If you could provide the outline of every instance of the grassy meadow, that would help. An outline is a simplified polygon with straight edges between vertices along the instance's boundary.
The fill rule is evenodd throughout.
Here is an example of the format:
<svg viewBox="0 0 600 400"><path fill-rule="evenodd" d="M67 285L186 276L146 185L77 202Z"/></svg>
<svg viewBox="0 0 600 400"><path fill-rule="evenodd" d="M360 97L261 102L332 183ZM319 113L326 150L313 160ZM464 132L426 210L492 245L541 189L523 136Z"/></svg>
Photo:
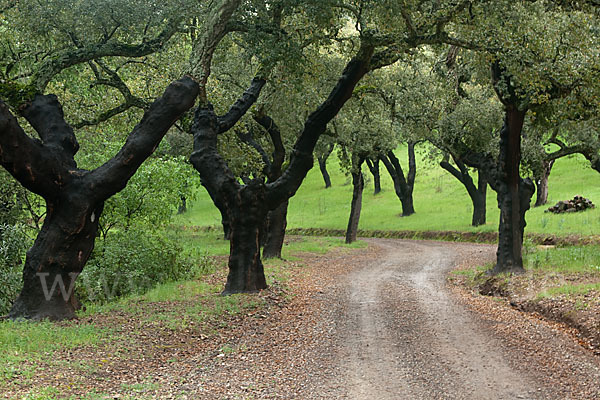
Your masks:
<svg viewBox="0 0 600 400"><path fill-rule="evenodd" d="M477 228L470 226L472 207L468 195L462 184L440 167L421 156L417 162L417 177L414 191L415 215L408 217L400 217L401 205L394 192L392 181L382 164L381 168L382 192L374 197L372 178L365 165L365 175L367 179L359 228L370 230L416 230L497 231L499 214L495 193L488 187L487 212L487 224ZM590 168L588 162L582 157L574 156L557 160L550 176L548 206L533 208L526 214L527 226L526 231L559 235L578 234L586 236L596 234L600 223L600 210L596 209L578 213L557 215L543 211L560 200L570 199L577 195L583 195L596 203L600 202L600 174ZM320 172L316 166L310 172L296 195L291 199L288 217L288 228L320 228L345 229L349 215L352 190L350 179L340 171L336 157L332 154L328 166L332 179L332 187L325 190ZM200 189L196 200L190 204L188 213L178 218L178 223L190 226L219 226L220 216L204 189ZM407 166L405 150L401 149L397 153L400 157L403 167Z"/></svg>

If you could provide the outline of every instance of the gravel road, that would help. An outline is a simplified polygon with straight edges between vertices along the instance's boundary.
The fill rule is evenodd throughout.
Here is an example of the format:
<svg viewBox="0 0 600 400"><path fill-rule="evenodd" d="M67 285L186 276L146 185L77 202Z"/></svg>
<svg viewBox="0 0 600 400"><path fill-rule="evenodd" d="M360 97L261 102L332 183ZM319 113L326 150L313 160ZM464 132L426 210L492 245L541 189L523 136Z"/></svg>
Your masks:
<svg viewBox="0 0 600 400"><path fill-rule="evenodd" d="M544 351L562 353L578 368L573 375L586 375L585 379L571 376L573 381L581 383L584 388L575 388L576 384L557 383L552 369L545 370L527 362L537 362L527 355L527 337L516 344L508 342L494 330L492 325L505 325L509 328L505 333L511 335L510 328L521 329L514 321L486 320L463 305L446 287L446 274L462 259L472 257L489 257L492 247L475 245L374 239L370 242L383 249L381 256L347 275L330 301L339 306L331 310L329 317L337 321L336 330L338 375L330 380L330 386L338 389L336 396L351 399L532 399L599 398L598 387L594 388L594 382L600 382L599 359L581 349L570 338L553 331L541 321L534 322L537 336L530 335L530 340L543 339L547 346Z"/></svg>

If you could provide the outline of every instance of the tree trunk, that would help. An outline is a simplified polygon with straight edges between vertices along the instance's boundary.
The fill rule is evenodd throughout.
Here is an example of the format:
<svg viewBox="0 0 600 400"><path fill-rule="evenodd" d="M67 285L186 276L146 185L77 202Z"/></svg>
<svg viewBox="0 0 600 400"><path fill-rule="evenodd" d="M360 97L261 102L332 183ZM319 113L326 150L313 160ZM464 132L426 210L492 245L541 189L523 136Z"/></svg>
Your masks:
<svg viewBox="0 0 600 400"><path fill-rule="evenodd" d="M362 195L364 187L364 181L361 169L359 166L358 172L352 172L353 190L353 194L351 206L351 210L348 224L345 238L345 242L349 244L356 241L359 222L362 205Z"/></svg>
<svg viewBox="0 0 600 400"><path fill-rule="evenodd" d="M543 161L543 169L540 177L535 181L536 187L536 201L534 207L544 206L547 202L548 196L548 182L549 176L555 160L551 160L549 161Z"/></svg>
<svg viewBox="0 0 600 400"><path fill-rule="evenodd" d="M488 183L484 173L480 170L478 170L478 184L477 191L478 195L473 199L473 209L472 226L480 226L486 224L487 193L487 189Z"/></svg>
<svg viewBox="0 0 600 400"><path fill-rule="evenodd" d="M375 158L374 161L367 157L366 162L366 163L374 179L374 195L380 194L381 190L381 186L380 173L379 162L380 162L379 158Z"/></svg>
<svg viewBox="0 0 600 400"><path fill-rule="evenodd" d="M330 153L326 153L328 154L318 157L318 162L320 170L321 173L325 184L325 188L330 188L331 186L331 179L329 174L327 170L327 160Z"/></svg>
<svg viewBox="0 0 600 400"><path fill-rule="evenodd" d="M59 320L74 318L77 305L73 292L76 278L82 271L93 249L98 226L98 222L104 204L93 205L86 201L90 196L75 189L66 191L56 203L47 202L47 214L42 228L34 244L27 253L23 274L23 287L9 314L9 318L22 318L38 320L44 319Z"/></svg>
<svg viewBox="0 0 600 400"><path fill-rule="evenodd" d="M217 145L218 135L230 129L256 100L265 83L264 79L255 78L248 89L225 116L217 117L212 106L208 104L197 109L195 113L194 122L191 129L194 137L194 150L190 158L191 163L200 174L201 182L229 224L230 240L229 272L223 294L227 294L256 291L267 287L260 255L260 238L263 224L267 216L268 208L265 199L265 183L258 180L252 180L246 185L241 185L218 152Z"/></svg>
<svg viewBox="0 0 600 400"><path fill-rule="evenodd" d="M388 171L393 181L395 192L402 204L402 216L408 216L415 213L413 199L413 191L416 173L416 165L414 148L415 146L414 142L408 142L409 166L409 172L406 177L398 159L392 151L390 151L385 155L381 155L380 159Z"/></svg>
<svg viewBox="0 0 600 400"><path fill-rule="evenodd" d="M285 236L285 232L287 224L287 213L289 201L287 200L277 208L268 213L268 219L266 237L266 242L264 246L262 255L264 259L273 258L281 258L281 254Z"/></svg>
<svg viewBox="0 0 600 400"><path fill-rule="evenodd" d="M187 213L187 198L184 196L180 196L180 199L181 201L179 205L177 214L184 214L186 211Z"/></svg>
<svg viewBox="0 0 600 400"><path fill-rule="evenodd" d="M227 205L230 211L231 223L230 255L229 260L229 273L223 294L228 294L258 291L267 287L263 266L260 254L260 237L262 225L267 215L267 210L264 199L264 186L263 182L252 181L249 185L243 186L238 192L237 198L228 199L236 203Z"/></svg>
<svg viewBox="0 0 600 400"><path fill-rule="evenodd" d="M124 187L139 167L152 153L164 135L177 119L192 106L198 92L198 85L187 77L170 85L161 98L157 99L145 113L142 119L129 135L126 142L116 155L99 167L90 171L79 169L74 159L79 147L71 126L66 123L61 105L54 95L37 95L30 104L21 109L21 113L38 134L41 140L35 140L26 135L6 106L0 101L0 162L23 186L46 200L47 212L42 228L34 244L27 254L23 274L23 287L9 314L11 318L41 319L46 318L54 320L73 318L76 305L72 294L77 276L82 270L92 251L104 202Z"/></svg>
<svg viewBox="0 0 600 400"><path fill-rule="evenodd" d="M349 61L338 82L324 102L313 112L309 115L291 153L289 165L279 178L267 184L254 181L242 188L217 149L217 135L233 127L255 102L266 80L255 77L251 86L224 117L217 117L210 103L204 103L196 110L192 132L194 136L194 149L189 160L200 174L202 184L220 197L225 202L232 229L230 249L229 273L224 293L232 293L266 288L266 282L259 252L260 226L267 215L267 211L275 209L282 203L294 195L313 164L313 155L316 143L330 121L335 117L346 101L350 98L357 83L369 71L370 63L374 48L371 43L361 45L358 55Z"/></svg>
<svg viewBox="0 0 600 400"><path fill-rule="evenodd" d="M534 186L530 179L521 179L519 175L521 131L526 113L515 108L507 108L504 125L500 132L499 177L497 188L498 205L500 209L499 240L497 254L497 263L491 271L492 274L507 272L524 273L522 254L522 248L524 229L526 225L525 214L530 206L530 200L534 192Z"/></svg>
<svg viewBox="0 0 600 400"><path fill-rule="evenodd" d="M485 178L483 173L479 169L478 182L478 186L476 187L465 164L453 156L454 161L458 169L448 162L448 156L440 163L441 167L453 175L456 179L460 181L466 189L472 202L473 207L472 222L472 226L478 226L486 223L486 203L487 181Z"/></svg>

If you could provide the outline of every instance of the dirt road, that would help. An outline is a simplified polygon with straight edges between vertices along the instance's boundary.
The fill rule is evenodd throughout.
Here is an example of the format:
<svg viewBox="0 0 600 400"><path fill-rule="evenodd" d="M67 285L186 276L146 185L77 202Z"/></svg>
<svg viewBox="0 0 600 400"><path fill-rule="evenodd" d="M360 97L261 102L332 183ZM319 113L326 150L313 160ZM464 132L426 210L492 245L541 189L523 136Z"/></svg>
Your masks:
<svg viewBox="0 0 600 400"><path fill-rule="evenodd" d="M445 281L448 271L464 260L472 260L476 265L493 259L494 247L482 245L384 239L371 239L369 249L363 250L363 254L339 252L305 260L311 271L301 284L291 282L296 296L290 304L263 320L246 319L238 333L215 345L239 346L245 350L216 358L205 352L194 360L204 368L196 371L190 381L203 383L202 391L195 392L207 399L348 399L352 400L525 399L600 399L600 359L580 346L560 328L483 297L462 297L451 291Z"/></svg>
<svg viewBox="0 0 600 400"><path fill-rule="evenodd" d="M290 263L285 267L289 277L287 283L253 296L261 306L220 318L211 325L188 323L179 328L140 318L141 314L155 317L161 309L174 310L195 307L196 303L139 303L134 314L123 312L96 315L80 324L94 323L98 327L121 327L122 334L96 346L64 349L54 353L55 367L38 368L35 379L16 381L10 392L0 393L3 398L34 398L27 395L34 385L40 390L47 387L59 388L64 396L55 398L91 398L220 400L225 399L348 399L352 400L475 399L600 399L600 358L578 344L563 327L520 312L488 298L454 290L446 284L447 271L467 259L474 266L493 258L494 247L471 244L372 239L367 249L335 249L324 255L304 254L299 262ZM92 391L108 395L87 396Z"/></svg>
<svg viewBox="0 0 600 400"><path fill-rule="evenodd" d="M514 345L509 345L491 329L490 324L458 302L448 291L445 281L448 270L455 266L460 257L469 257L481 252L490 252L490 248L445 243L386 240L377 239L371 242L385 249L381 257L349 274L341 286L336 303L341 305L331 313L340 323L337 331L340 339L338 359L344 383L335 385L343 389L343 396L350 399L554 399L593 397L600 394L597 388L584 387L581 393L558 385L536 365L527 365L528 359ZM541 322L535 329L541 332L547 342L549 351L562 351L570 349L566 359L581 358L574 364L592 378L589 383L600 382L600 360L580 349L567 337L559 337ZM519 343L527 348L528 343Z"/></svg>

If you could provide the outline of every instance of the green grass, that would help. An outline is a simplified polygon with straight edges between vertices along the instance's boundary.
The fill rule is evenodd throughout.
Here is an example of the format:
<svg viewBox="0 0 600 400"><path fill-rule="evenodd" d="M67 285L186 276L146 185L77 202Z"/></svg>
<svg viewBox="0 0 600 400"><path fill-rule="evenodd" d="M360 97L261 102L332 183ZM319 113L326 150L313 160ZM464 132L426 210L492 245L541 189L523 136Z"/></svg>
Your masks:
<svg viewBox="0 0 600 400"><path fill-rule="evenodd" d="M25 322L3 321L0 325L0 368L0 383L14 379L31 379L35 373L36 368L35 364L28 365L25 361L33 361L51 358L53 353L58 350L73 348L86 345L94 345L110 335L109 330L99 328L92 324L84 324L80 325L75 322L71 323L56 324L49 322Z"/></svg>
<svg viewBox="0 0 600 400"><path fill-rule="evenodd" d="M600 292L600 283L588 283L586 284L565 284L558 287L554 287L545 289L537 295L538 298L551 298L563 295L569 296L584 295L591 291L595 291Z"/></svg>
<svg viewBox="0 0 600 400"><path fill-rule="evenodd" d="M596 245L591 245L587 246L573 246L557 248L537 249L532 252L527 252L524 258L525 268L533 270L549 270L558 273L600 274L600 246Z"/></svg>
<svg viewBox="0 0 600 400"><path fill-rule="evenodd" d="M218 261L206 255L227 256L229 242L222 239L222 234L217 230L203 231L181 230L180 235L181 244L188 250L204 249L198 262L202 266L197 270L201 272L191 280L161 284L143 294L126 297L104 304L88 304L86 310L80 314L81 317L117 311L124 312L136 317L164 323L170 329L174 330L186 328L191 323L198 323L215 320L224 315L233 315L259 307L261 302L252 295L217 296L223 289L223 284L210 284L202 280L203 276L216 271L216 263L226 263L224 258ZM268 285L284 285L291 278L287 262L299 260L298 254L306 252L323 254L337 247L356 248L366 247L366 243L359 241L347 246L342 239L325 237L298 237L285 243L282 253L283 259L263 260ZM182 310L176 309L144 316L144 303L177 302L193 302L201 298L204 300Z"/></svg>
<svg viewBox="0 0 600 400"><path fill-rule="evenodd" d="M227 326L230 316L241 314L251 314L265 305L265 298L252 294L240 294L229 296L219 296L223 283L206 282L205 275L224 267L225 258L217 259L207 256L207 250L217 255L227 255L228 245L217 231L199 232L184 230L181 235L181 243L189 250L197 249L202 256L198 261L198 275L191 280L161 284L144 294L119 299L102 305L88 304L86 311L80 313L81 321L95 314L117 312L126 314L126 318L139 320L142 326L149 327L155 324L174 331L180 331L194 326L199 327L204 334L209 335L217 328ZM98 367L94 360L53 359L54 352L73 348L103 346L108 343L119 342L124 351L124 357L129 357L128 346L132 332L109 328L102 328L95 324L75 321L56 324L49 322L20 322L2 321L0 328L0 388L34 386L36 377L41 369L75 369L83 375L93 374ZM286 260L265 260L265 273L269 285L279 291L282 296L288 297L285 284L291 278L290 261L297 259L299 253L307 252L324 253L338 246L345 246L341 238L318 238L298 237L288 242L284 247L283 255ZM121 385L122 398L139 399L153 391L154 387L152 383ZM70 398L53 388L34 387L23 399L47 399ZM106 394L91 392L84 399L105 398ZM347 247L355 248L366 246L362 241ZM222 352L242 351L237 346Z"/></svg>
<svg viewBox="0 0 600 400"><path fill-rule="evenodd" d="M364 192L360 228L371 230L418 230L496 231L499 217L495 192L488 188L487 207L487 224L477 228L470 226L472 208L470 200L463 186L447 172L420 157L414 194L416 215L400 218L401 206L394 192L391 179L382 165L382 193L376 196L372 195L372 182L368 183ZM559 159L555 164L549 182L549 203L547 207L533 208L527 213L527 231L560 235L574 234L592 235L600 231L600 209L595 209L580 213L556 215L549 213L544 213L544 209L560 200L569 199L578 194L589 198L596 203L600 203L600 174L592 170L586 160L578 156ZM340 172L337 162L333 156L329 164L333 187L325 190L319 168L312 168L297 194L289 201L288 228L320 228L345 229L350 210L352 191L350 180ZM210 226L219 226L221 218L206 192L202 188L196 201L191 204L189 212L178 218L178 222L185 225ZM402 149L397 152L405 166L406 152Z"/></svg>

